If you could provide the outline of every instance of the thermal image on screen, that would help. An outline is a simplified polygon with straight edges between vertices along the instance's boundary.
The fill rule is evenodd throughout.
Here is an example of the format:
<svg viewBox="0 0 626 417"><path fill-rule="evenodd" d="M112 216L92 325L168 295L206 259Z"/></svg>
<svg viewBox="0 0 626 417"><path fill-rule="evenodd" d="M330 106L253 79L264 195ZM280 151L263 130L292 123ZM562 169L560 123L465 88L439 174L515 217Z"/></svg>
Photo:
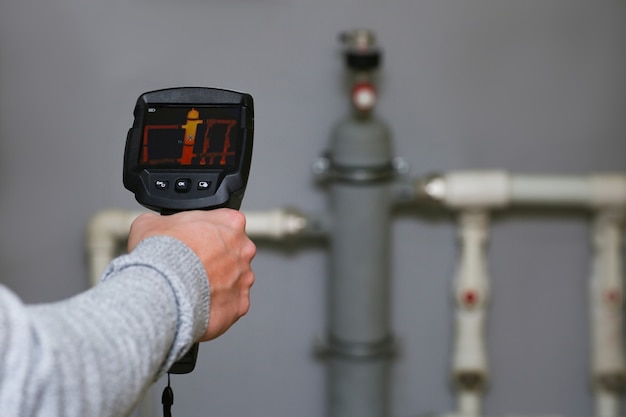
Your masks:
<svg viewBox="0 0 626 417"><path fill-rule="evenodd" d="M239 128L240 110L235 108L155 107L149 107L146 112L140 159L140 165L166 168L184 166L211 169L235 169L238 163L241 146Z"/></svg>

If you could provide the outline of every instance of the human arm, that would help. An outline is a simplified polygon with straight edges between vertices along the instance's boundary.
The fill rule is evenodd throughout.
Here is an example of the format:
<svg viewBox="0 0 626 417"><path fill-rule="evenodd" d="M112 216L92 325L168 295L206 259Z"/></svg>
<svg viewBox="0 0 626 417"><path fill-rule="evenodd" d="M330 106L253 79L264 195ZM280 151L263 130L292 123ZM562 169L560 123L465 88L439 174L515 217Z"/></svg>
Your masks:
<svg viewBox="0 0 626 417"><path fill-rule="evenodd" d="M237 305L247 305L247 291L254 278L248 266L254 253L243 233L243 223L224 226L226 238L217 238L216 234L205 229L219 228L214 224L230 220L227 214L197 216L189 214L165 220L161 217L133 225L129 240L130 253L113 261L104 276L102 283L93 289L61 302L37 306L27 306L5 288L0 288L0 407L6 416L122 416L128 414L145 389L198 339L213 337L229 327L243 310L238 306L235 313L219 314L224 295ZM220 265L228 272L220 275L219 269L205 268L204 262L217 262L215 258L225 258L231 261ZM230 291L209 292L207 272L211 273L211 286L225 287L232 283ZM217 332L207 333L207 316L210 309L214 314L208 322L218 321ZM244 247L245 256L236 255L232 258L224 252L240 252L238 246ZM227 243L215 243L220 239L225 239ZM209 308L209 298L215 304Z"/></svg>
<svg viewBox="0 0 626 417"><path fill-rule="evenodd" d="M211 340L221 335L242 316L247 313L250 305L249 293L255 279L250 264L256 253L256 247L245 234L245 218L242 213L228 209L220 209L207 212L198 211L175 214L163 217L150 213L143 214L132 224L128 242L128 250L132 251L140 241L152 236L170 236L185 242L198 257L208 276L211 291L210 318L208 326L200 341Z"/></svg>

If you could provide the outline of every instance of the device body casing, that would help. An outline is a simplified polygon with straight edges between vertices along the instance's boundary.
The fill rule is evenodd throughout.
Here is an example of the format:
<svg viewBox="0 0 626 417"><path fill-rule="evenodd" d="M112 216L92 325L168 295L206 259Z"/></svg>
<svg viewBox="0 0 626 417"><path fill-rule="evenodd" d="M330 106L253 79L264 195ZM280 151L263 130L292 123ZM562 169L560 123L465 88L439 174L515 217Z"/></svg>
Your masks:
<svg viewBox="0 0 626 417"><path fill-rule="evenodd" d="M253 98L248 94L215 88L195 87L180 87L153 91L142 94L138 99L135 107L133 127L129 130L125 148L123 181L125 187L134 193L137 201L147 207L165 214L198 209L211 209L223 207L239 209L249 175L252 152L252 142L254 126ZM200 167L170 166L166 167L146 166L140 162L144 129L149 108L158 107L183 107L194 106L219 109L228 108L241 108L238 130L238 138L242 141L235 170L228 172L213 167L205 168ZM193 182L203 178L210 178L211 192L200 193L193 189L188 192L177 192L173 186L166 191L154 189L155 181L163 179L172 183L180 179L188 179Z"/></svg>

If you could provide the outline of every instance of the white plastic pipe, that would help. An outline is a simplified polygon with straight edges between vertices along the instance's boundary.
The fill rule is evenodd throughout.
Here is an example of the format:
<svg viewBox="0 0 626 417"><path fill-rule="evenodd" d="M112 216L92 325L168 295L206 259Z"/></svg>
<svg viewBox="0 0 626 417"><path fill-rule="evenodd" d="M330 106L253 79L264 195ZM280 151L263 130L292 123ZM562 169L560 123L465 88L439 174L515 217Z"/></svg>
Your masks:
<svg viewBox="0 0 626 417"><path fill-rule="evenodd" d="M626 360L624 348L624 272L622 256L623 243L622 231L626 210L598 212L594 220L592 238L593 253L592 273L590 281L591 335L591 369L595 400L595 417L621 417L621 396L626 385Z"/></svg>
<svg viewBox="0 0 626 417"><path fill-rule="evenodd" d="M514 205L533 206L560 206L598 209L612 207L626 207L626 175L618 174L595 174L586 176L538 175L511 174L500 170L490 171L453 171L432 179L423 186L425 194L451 208L458 209L480 208L485 209L499 209Z"/></svg>
<svg viewBox="0 0 626 417"><path fill-rule="evenodd" d="M136 217L140 215L142 211L135 211L115 209L107 209L99 212L91 218L87 231L87 244L90 273L90 285L96 285L109 262L119 254L121 246L127 238L130 226ZM284 239L305 232L308 222L307 217L293 210L287 209L280 210L245 212L246 222L246 232L251 239L264 238L276 240Z"/></svg>
<svg viewBox="0 0 626 417"><path fill-rule="evenodd" d="M506 207L510 201L510 175L504 171L453 171L445 174L438 185L436 181L431 187L431 192L434 191L438 193L441 200L447 207L464 210L475 208L481 209ZM430 187L427 183L426 187Z"/></svg>
<svg viewBox="0 0 626 417"><path fill-rule="evenodd" d="M268 211L246 212L246 232L251 239L258 238L265 238L278 240L294 236L300 234L306 229L308 222L307 217L294 210L286 209L279 209Z"/></svg>
<svg viewBox="0 0 626 417"><path fill-rule="evenodd" d="M461 252L461 257L454 283L454 293L457 306L455 329L456 333L453 357L452 376L457 392L457 406L458 414L470 417L479 417L482 412L482 399L488 376L488 365L485 338L485 323L489 294L489 284L486 263L486 246L488 234L488 213L484 211L464 211L459 214L459 232Z"/></svg>
<svg viewBox="0 0 626 417"><path fill-rule="evenodd" d="M99 212L91 218L87 230L87 244L89 263L89 270L90 282L92 286L96 285L105 269L112 259L119 254L120 245L127 239L130 226L134 220L142 212L116 209L108 209Z"/></svg>
<svg viewBox="0 0 626 417"><path fill-rule="evenodd" d="M478 415L481 411L482 392L465 389L459 382L464 374L469 376L474 363L478 375L487 375L487 363L483 340L485 313L484 308L470 309L463 305L463 291L470 289L478 294L484 288L488 291L486 271L480 271L485 261L481 256L480 220L467 214L515 206L556 206L590 209L597 213L594 223L594 256L592 277L590 281L592 357L591 371L594 387L596 417L621 417L622 394L626 384L626 361L624 349L624 325L623 318L624 276L622 255L623 243L622 238L624 218L626 214L626 176L618 174L597 174L586 176L528 175L512 175L504 171L459 171L432 178L425 183L422 192L447 207L461 212L460 222L463 253L460 269L456 283L457 310L453 376L457 381L459 415Z"/></svg>
<svg viewBox="0 0 626 417"><path fill-rule="evenodd" d="M610 416L622 417L619 411L621 408L621 397L617 395L613 392L606 390L595 390L594 396L595 406L595 412L594 417L612 417Z"/></svg>
<svg viewBox="0 0 626 417"><path fill-rule="evenodd" d="M533 205L548 205L589 206L593 198L592 183L590 177L578 176L552 176L530 175L512 175L510 178L510 187L509 191L511 204Z"/></svg>
<svg viewBox="0 0 626 417"><path fill-rule="evenodd" d="M118 255L128 237L129 230L132 223L143 212L117 209L106 209L95 214L91 219L87 228L87 243L90 285L95 286L99 281L108 264ZM246 212L246 232L251 238L260 237L275 239L283 239L303 231L307 225L307 218L292 210L274 210L265 212ZM153 391L148 391L138 405L137 411L141 417L148 417L154 415L153 408Z"/></svg>
<svg viewBox="0 0 626 417"><path fill-rule="evenodd" d="M478 417L482 416L482 409L483 397L484 393L481 391L475 391L463 390L458 392L458 401L457 410L456 416L461 417Z"/></svg>

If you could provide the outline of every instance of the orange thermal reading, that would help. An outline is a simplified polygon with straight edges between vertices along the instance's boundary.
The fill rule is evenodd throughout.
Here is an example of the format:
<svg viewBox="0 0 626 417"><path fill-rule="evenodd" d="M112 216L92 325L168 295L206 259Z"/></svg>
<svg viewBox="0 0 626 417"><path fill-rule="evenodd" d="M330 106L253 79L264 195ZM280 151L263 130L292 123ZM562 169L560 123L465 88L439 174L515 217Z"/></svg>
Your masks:
<svg viewBox="0 0 626 417"><path fill-rule="evenodd" d="M195 143L198 125L203 123L203 121L199 119L199 113L194 107L188 112L186 124L181 126L184 130L184 134L182 155L180 161L181 165L191 165L194 155L193 151Z"/></svg>
<svg viewBox="0 0 626 417"><path fill-rule="evenodd" d="M148 124L144 127L142 144L141 163L145 165L158 166L205 166L217 168L232 166L236 166L237 150L236 140L237 136L237 120L218 116L214 118L207 117L203 118L197 108L192 108L186 112L186 121L182 124Z"/></svg>

